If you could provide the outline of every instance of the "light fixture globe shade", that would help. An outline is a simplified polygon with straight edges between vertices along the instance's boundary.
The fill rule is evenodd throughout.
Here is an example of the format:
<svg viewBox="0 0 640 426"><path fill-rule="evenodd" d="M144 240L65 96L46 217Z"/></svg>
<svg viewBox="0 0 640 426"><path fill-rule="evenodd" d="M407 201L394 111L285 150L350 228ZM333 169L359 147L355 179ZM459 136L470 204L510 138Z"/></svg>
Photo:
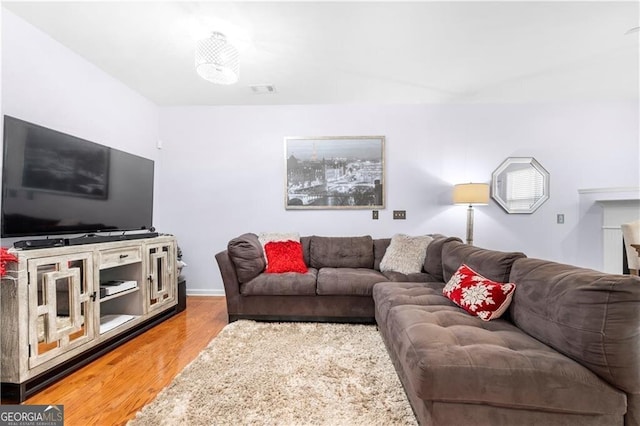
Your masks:
<svg viewBox="0 0 640 426"><path fill-rule="evenodd" d="M209 37L198 41L196 46L195 59L195 65L197 73L204 79L213 83L227 85L236 83L239 78L239 57L238 50L228 42L224 34L217 32L213 32Z"/></svg>
<svg viewBox="0 0 640 426"><path fill-rule="evenodd" d="M476 205L486 205L488 204L490 192L488 184L482 183L469 183L465 184L459 184L454 186L453 193L453 204Z"/></svg>

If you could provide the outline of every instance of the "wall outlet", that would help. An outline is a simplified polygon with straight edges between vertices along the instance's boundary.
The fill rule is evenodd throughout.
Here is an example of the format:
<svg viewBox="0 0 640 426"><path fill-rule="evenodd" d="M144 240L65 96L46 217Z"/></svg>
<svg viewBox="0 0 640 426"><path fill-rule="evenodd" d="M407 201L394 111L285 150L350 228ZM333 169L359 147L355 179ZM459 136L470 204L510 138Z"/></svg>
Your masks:
<svg viewBox="0 0 640 426"><path fill-rule="evenodd" d="M373 210L372 213L372 219L374 220L378 220L379 218L379 211L377 210Z"/></svg>
<svg viewBox="0 0 640 426"><path fill-rule="evenodd" d="M565 218L564 214L557 214L557 224L564 224L565 220Z"/></svg>
<svg viewBox="0 0 640 426"><path fill-rule="evenodd" d="M394 210L393 213L393 219L398 219L402 220L406 219L406 211L404 210Z"/></svg>

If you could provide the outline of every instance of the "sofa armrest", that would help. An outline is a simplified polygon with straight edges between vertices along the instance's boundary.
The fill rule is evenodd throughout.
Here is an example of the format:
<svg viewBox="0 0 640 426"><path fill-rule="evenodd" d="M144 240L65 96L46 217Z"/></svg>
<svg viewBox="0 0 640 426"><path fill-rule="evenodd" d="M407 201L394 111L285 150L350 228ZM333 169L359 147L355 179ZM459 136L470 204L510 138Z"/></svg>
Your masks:
<svg viewBox="0 0 640 426"><path fill-rule="evenodd" d="M230 258L227 249L216 254L215 257L218 264L223 282L223 283L228 306L231 299L232 302L235 298L240 296L240 291L239 289L240 283L237 276L235 266Z"/></svg>

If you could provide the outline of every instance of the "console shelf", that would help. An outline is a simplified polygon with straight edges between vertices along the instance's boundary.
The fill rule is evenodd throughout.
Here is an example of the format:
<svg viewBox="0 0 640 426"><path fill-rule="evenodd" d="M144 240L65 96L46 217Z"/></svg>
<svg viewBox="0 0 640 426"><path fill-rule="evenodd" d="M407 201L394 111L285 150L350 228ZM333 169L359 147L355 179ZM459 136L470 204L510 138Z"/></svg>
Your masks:
<svg viewBox="0 0 640 426"><path fill-rule="evenodd" d="M100 326L99 333L104 334L121 326L128 322L139 317L131 315L125 314L108 314L100 317Z"/></svg>
<svg viewBox="0 0 640 426"><path fill-rule="evenodd" d="M177 301L177 245L174 236L160 236L153 238L26 250L10 249L19 261L7 264L8 274L2 278L0 302L3 332L0 336L2 391L3 402L9 397L16 402L22 402L26 397L81 365L112 348L132 335L175 313ZM135 281L137 286L100 298L100 283L115 280L129 282Z"/></svg>
<svg viewBox="0 0 640 426"><path fill-rule="evenodd" d="M131 293L137 292L141 289L138 287L137 287L130 289L126 290L100 298L101 303L124 296Z"/></svg>

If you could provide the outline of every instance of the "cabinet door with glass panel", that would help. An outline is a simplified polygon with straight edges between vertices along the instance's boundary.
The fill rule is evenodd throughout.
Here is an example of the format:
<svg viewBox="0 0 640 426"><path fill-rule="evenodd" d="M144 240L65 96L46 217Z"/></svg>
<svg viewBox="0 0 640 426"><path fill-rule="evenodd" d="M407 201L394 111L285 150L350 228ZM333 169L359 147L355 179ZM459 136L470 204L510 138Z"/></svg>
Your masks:
<svg viewBox="0 0 640 426"><path fill-rule="evenodd" d="M35 367L91 341L95 334L95 320L94 313L96 296L93 275L93 256L92 252L29 259L27 263L29 302L28 330L29 348L29 368Z"/></svg>
<svg viewBox="0 0 640 426"><path fill-rule="evenodd" d="M176 299L175 290L177 285L176 268L176 246L174 242L167 242L147 245L146 252L148 257L147 262L147 304L148 312L158 310L176 303Z"/></svg>

